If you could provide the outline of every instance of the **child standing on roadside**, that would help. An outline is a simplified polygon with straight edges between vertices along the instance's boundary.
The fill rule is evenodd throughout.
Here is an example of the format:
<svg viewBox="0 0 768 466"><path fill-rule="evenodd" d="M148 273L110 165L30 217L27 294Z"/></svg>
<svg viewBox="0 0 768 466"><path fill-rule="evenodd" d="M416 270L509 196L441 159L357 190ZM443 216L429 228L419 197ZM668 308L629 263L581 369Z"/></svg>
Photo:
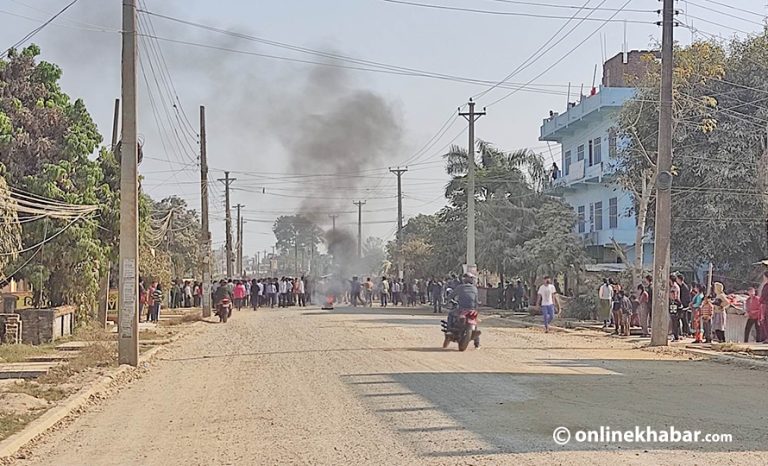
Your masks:
<svg viewBox="0 0 768 466"><path fill-rule="evenodd" d="M631 319L633 311L633 305L631 301L624 291L620 291L621 301L621 335L626 336L630 336Z"/></svg>

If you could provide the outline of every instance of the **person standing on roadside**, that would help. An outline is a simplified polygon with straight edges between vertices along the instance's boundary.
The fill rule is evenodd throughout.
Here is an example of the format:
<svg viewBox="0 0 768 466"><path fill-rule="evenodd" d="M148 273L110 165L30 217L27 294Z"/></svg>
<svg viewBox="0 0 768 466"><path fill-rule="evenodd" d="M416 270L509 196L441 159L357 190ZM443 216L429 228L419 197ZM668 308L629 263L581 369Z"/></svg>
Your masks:
<svg viewBox="0 0 768 466"><path fill-rule="evenodd" d="M387 307L389 294L389 283L386 277L382 277L380 285L380 301L381 307Z"/></svg>
<svg viewBox="0 0 768 466"><path fill-rule="evenodd" d="M758 294L760 297L759 301L761 306L762 313L761 318L760 327L762 331L761 339L763 343L768 343L768 271L763 273L763 278L759 293Z"/></svg>
<svg viewBox="0 0 768 466"><path fill-rule="evenodd" d="M677 282L677 277L674 275L670 275L669 280L669 315L670 327L673 337L673 341L678 341L680 338L680 315L682 312L682 306L680 298L680 287Z"/></svg>
<svg viewBox="0 0 768 466"><path fill-rule="evenodd" d="M372 308L373 300L373 294L374 284L369 276L363 286L365 299L365 305Z"/></svg>
<svg viewBox="0 0 768 466"><path fill-rule="evenodd" d="M712 302L713 306L712 328L719 343L725 343L726 317L726 310L730 305L730 304L724 291L724 285L719 282L714 283L715 294L715 298Z"/></svg>
<svg viewBox="0 0 768 466"><path fill-rule="evenodd" d="M695 284L692 291L693 297L691 301L692 317L692 330L694 338L694 343L702 343L702 319L701 310L704 299L704 291L703 285Z"/></svg>
<svg viewBox="0 0 768 466"><path fill-rule="evenodd" d="M146 289L143 277L139 277L138 302L138 314L140 320L143 313L143 309L146 304Z"/></svg>
<svg viewBox="0 0 768 466"><path fill-rule="evenodd" d="M233 292L234 300L238 311L240 311L243 306L245 302L245 298L247 294L245 285L241 281L237 280L235 284Z"/></svg>
<svg viewBox="0 0 768 466"><path fill-rule="evenodd" d="M600 287L598 292L599 298L599 309L598 318L603 321L603 328L607 328L609 323L612 306L613 296L613 289L606 277Z"/></svg>
<svg viewBox="0 0 768 466"><path fill-rule="evenodd" d="M549 330L549 324L554 320L556 309L559 305L557 298L557 294L555 286L552 284L549 276L544 276L544 283L540 286L537 294L538 296L538 303L542 312L545 330L547 334Z"/></svg>
<svg viewBox="0 0 768 466"><path fill-rule="evenodd" d="M641 283L637 288L638 297L638 312L642 337L650 337L649 326L649 295L645 288Z"/></svg>
<svg viewBox="0 0 768 466"><path fill-rule="evenodd" d="M760 298L756 296L756 291L754 287L750 287L748 292L749 296L745 302L745 310L748 320L746 321L744 343L748 343L750 334L753 326L755 330L755 342L760 342L761 340L760 318L762 313L760 302Z"/></svg>
<svg viewBox="0 0 768 466"><path fill-rule="evenodd" d="M362 305L366 304L362 301L361 296L362 287L357 276L353 276L350 285L350 297L351 303L353 307L357 307L358 302Z"/></svg>
<svg viewBox="0 0 768 466"><path fill-rule="evenodd" d="M254 278L251 282L251 307L254 311L259 308L260 303L259 300L261 297L261 280L257 280Z"/></svg>
<svg viewBox="0 0 768 466"><path fill-rule="evenodd" d="M431 288L430 293L432 298L433 306L434 313L442 313L443 287L442 282L438 280L433 280L431 283Z"/></svg>
<svg viewBox="0 0 768 466"><path fill-rule="evenodd" d="M680 289L680 300L682 308L679 316L682 328L682 334L686 337L691 335L690 325L691 319L691 312L690 308L691 302L691 291L682 274L677 274L676 279L678 285Z"/></svg>
<svg viewBox="0 0 768 466"><path fill-rule="evenodd" d="M161 284L157 283L154 289L152 296L152 303L153 303L151 312L150 321L155 322L159 322L159 314L163 299L163 292Z"/></svg>

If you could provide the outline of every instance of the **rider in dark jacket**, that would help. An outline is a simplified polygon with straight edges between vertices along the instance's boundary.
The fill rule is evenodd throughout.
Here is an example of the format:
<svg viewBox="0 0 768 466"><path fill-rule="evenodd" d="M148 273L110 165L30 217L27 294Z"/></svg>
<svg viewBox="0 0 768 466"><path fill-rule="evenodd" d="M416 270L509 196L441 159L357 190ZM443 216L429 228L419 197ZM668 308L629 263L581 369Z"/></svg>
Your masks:
<svg viewBox="0 0 768 466"><path fill-rule="evenodd" d="M231 290L227 285L226 280L221 280L220 285L214 293L213 298L213 302L218 312L221 302L225 299L229 299L230 303L234 303L234 298L233 294Z"/></svg>
<svg viewBox="0 0 768 466"><path fill-rule="evenodd" d="M454 319L463 311L467 311L471 310L478 311L479 304L478 299L478 290L474 283L474 276L466 272L462 278L462 284L458 285L453 291L450 298L456 300L458 304L456 309L450 312L448 318L449 327L451 327ZM480 333L478 332L475 337L474 342L475 348L479 348L480 344Z"/></svg>

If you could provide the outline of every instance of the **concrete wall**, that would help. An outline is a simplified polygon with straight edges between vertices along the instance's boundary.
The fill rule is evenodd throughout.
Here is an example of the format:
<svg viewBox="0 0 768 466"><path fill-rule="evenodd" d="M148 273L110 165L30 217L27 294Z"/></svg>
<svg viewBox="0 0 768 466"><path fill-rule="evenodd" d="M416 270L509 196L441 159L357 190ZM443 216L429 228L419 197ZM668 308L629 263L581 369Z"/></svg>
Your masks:
<svg viewBox="0 0 768 466"><path fill-rule="evenodd" d="M74 328L75 321L74 316L75 309L71 306L63 306L65 307L42 309L25 309L17 311L20 316L23 323L22 332L22 339L23 343L36 345L55 341L58 338L71 334Z"/></svg>

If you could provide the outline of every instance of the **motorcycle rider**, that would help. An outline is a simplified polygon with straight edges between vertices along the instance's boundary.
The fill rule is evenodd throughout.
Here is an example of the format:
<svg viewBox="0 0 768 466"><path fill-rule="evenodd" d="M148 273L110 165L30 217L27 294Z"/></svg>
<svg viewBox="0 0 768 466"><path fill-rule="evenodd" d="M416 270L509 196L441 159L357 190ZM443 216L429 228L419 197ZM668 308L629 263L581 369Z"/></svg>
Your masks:
<svg viewBox="0 0 768 466"><path fill-rule="evenodd" d="M448 326L452 327L454 320L460 315L462 311L469 311L471 310L478 311L478 290L474 283L474 276L469 273L465 273L462 277L462 283L456 286L450 296L450 299L455 299L457 303L457 307L448 314ZM474 341L475 348L480 348L480 332L477 332Z"/></svg>
<svg viewBox="0 0 768 466"><path fill-rule="evenodd" d="M219 314L222 300L229 299L230 303L234 303L234 298L232 290L227 286L227 281L223 279L220 282L220 286L216 290L214 294L213 301L217 308L217 314ZM231 313L231 306L230 311Z"/></svg>

